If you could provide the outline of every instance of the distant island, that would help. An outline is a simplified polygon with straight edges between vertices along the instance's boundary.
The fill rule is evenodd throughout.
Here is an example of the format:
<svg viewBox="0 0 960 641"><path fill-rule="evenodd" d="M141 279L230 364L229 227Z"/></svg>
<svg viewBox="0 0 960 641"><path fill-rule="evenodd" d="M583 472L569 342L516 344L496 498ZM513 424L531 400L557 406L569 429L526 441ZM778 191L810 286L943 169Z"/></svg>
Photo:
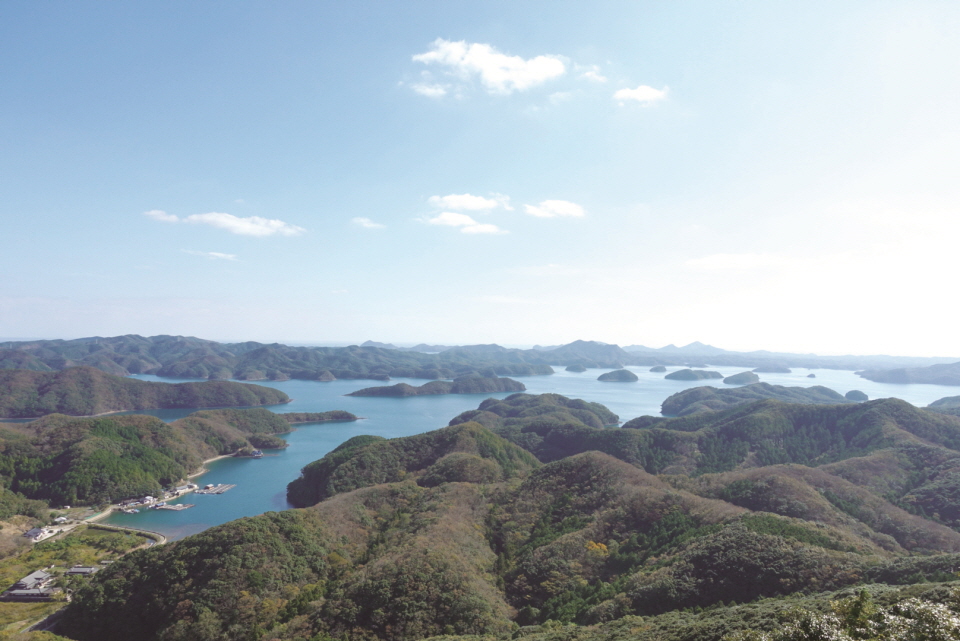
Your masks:
<svg viewBox="0 0 960 641"><path fill-rule="evenodd" d="M639 380L639 377L634 373L625 369L619 369L617 370L611 371L600 375L597 379L598 381L607 382L635 382Z"/></svg>
<svg viewBox="0 0 960 641"><path fill-rule="evenodd" d="M857 372L858 375L868 380L876 382L904 384L910 384L915 383L954 386L960 385L960 362L948 364L937 364L927 367L888 369L873 369Z"/></svg>
<svg viewBox="0 0 960 641"><path fill-rule="evenodd" d="M850 400L856 402L863 402L869 400L868 395L863 392L859 390L852 390L847 392L844 396L847 400Z"/></svg>
<svg viewBox="0 0 960 641"><path fill-rule="evenodd" d="M924 368L929 365L951 363L957 359L878 356L822 356L761 351L735 352L695 342L680 348L672 345L656 349L638 345L620 346L594 341L579 340L563 345L518 350L493 344L456 346L422 344L411 348L398 348L392 344L372 341L346 347L312 347L252 342L223 343L192 337L162 335L150 337L127 335L114 337L93 337L69 340L10 341L0 343L0 368L53 372L85 364L115 375L152 374L162 377L251 380L307 380L368 379L385 381L394 378L450 379L489 369L499 376L524 376L552 374L554 366L578 364L588 368L619 369L625 366L674 366L693 367L707 362L716 367L769 368L796 367L842 369L871 372L899 368Z"/></svg>
<svg viewBox="0 0 960 641"><path fill-rule="evenodd" d="M662 365L657 365L650 368L649 371L653 373L663 373L667 371L666 367Z"/></svg>
<svg viewBox="0 0 960 641"><path fill-rule="evenodd" d="M673 380L692 381L708 379L722 379L723 377L720 372L696 369L681 369L666 375L665 379Z"/></svg>
<svg viewBox="0 0 960 641"><path fill-rule="evenodd" d="M91 367L82 366L55 372L40 372L25 370L0 370L0 418L33 418L55 413L77 416L88 416L130 410L276 405L289 402L290 398L284 392L270 387L226 381L214 381L179 383L150 382L110 375Z"/></svg>
<svg viewBox="0 0 960 641"><path fill-rule="evenodd" d="M724 410L735 406L766 399L773 399L791 403L808 404L840 404L852 402L838 393L823 386L816 386L808 388L779 386L761 382L734 389L724 389L708 386L691 388L672 395L662 402L661 411L664 416L685 416L710 411Z"/></svg>
<svg viewBox="0 0 960 641"><path fill-rule="evenodd" d="M580 373L585 372L587 368L581 364L573 364L566 366L565 371Z"/></svg>
<svg viewBox="0 0 960 641"><path fill-rule="evenodd" d="M746 385L756 383L760 381L760 377L753 372L747 371L732 375L723 379L723 383L730 385Z"/></svg>
<svg viewBox="0 0 960 641"><path fill-rule="evenodd" d="M310 413L305 412L283 413L277 414L282 418L291 424L355 421L359 418L352 413L340 410L333 410L333 411Z"/></svg>
<svg viewBox="0 0 960 641"><path fill-rule="evenodd" d="M768 365L755 368L751 371L758 373L782 373L787 374L792 373L792 370L788 367L776 365Z"/></svg>
<svg viewBox="0 0 960 641"><path fill-rule="evenodd" d="M471 394L513 392L521 392L526 390L525 385L509 378L472 375L458 378L453 381L433 381L420 386L413 386L406 383L400 383L390 386L378 386L361 389L351 393L347 396L389 397L401 397L452 394Z"/></svg>

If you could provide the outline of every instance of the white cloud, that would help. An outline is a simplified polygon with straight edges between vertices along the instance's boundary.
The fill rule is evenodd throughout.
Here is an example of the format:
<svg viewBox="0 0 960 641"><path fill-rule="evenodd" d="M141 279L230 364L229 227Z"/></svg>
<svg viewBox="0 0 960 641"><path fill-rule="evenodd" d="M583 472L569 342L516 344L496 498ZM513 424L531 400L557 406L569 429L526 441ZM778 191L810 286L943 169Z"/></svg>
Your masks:
<svg viewBox="0 0 960 641"><path fill-rule="evenodd" d="M754 253L732 254L719 253L688 260L684 263L688 268L701 271L741 271L782 266L786 264L786 258L780 255L763 253Z"/></svg>
<svg viewBox="0 0 960 641"><path fill-rule="evenodd" d="M444 212L432 218L424 220L429 224L436 225L459 227L462 233L471 234L505 234L507 232L492 224L480 224L467 214L452 212Z"/></svg>
<svg viewBox="0 0 960 641"><path fill-rule="evenodd" d="M410 86L417 93L424 96L432 98L441 98L447 94L447 90L443 85L418 83Z"/></svg>
<svg viewBox="0 0 960 641"><path fill-rule="evenodd" d="M567 71L563 61L556 56L542 55L526 60L519 56L511 56L501 53L487 44L448 41L438 37L433 43L430 51L412 56L414 61L426 64L438 64L447 67L450 72L464 80L477 77L489 93L505 95L525 90L562 75Z"/></svg>
<svg viewBox="0 0 960 641"><path fill-rule="evenodd" d="M427 224L450 226L463 226L478 225L477 221L468 215L460 213L450 212L443 212L435 217L427 220Z"/></svg>
<svg viewBox="0 0 960 641"><path fill-rule="evenodd" d="M652 87L644 85L641 85L635 89L620 89L614 93L613 98L623 104L627 101L635 101L645 105L648 105L666 98L669 89L665 86L663 90L658 90Z"/></svg>
<svg viewBox="0 0 960 641"><path fill-rule="evenodd" d="M577 65L577 70L587 69L579 75L579 78L598 83L604 83L609 79L600 73L600 67L596 65L585 66Z"/></svg>
<svg viewBox="0 0 960 641"><path fill-rule="evenodd" d="M306 229L275 219L266 219L258 216L246 217L239 217L226 213L219 213L215 212L191 215L181 219L177 216L160 210L151 210L143 213L148 217L158 221L172 223L183 222L195 224L204 224L223 229L239 235L258 236L268 236L277 234L287 236L292 236L304 233Z"/></svg>
<svg viewBox="0 0 960 641"><path fill-rule="evenodd" d="M525 210L527 214L543 218L566 217L583 217L585 214L583 207L575 203L562 200L544 200L536 206L530 205L525 205Z"/></svg>
<svg viewBox="0 0 960 641"><path fill-rule="evenodd" d="M555 105L568 101L573 98L573 92L555 92L548 97L548 99L551 103Z"/></svg>
<svg viewBox="0 0 960 641"><path fill-rule="evenodd" d="M477 211L493 209L502 204L509 201L509 197L503 196L498 194L493 198L485 198L481 196L475 196L468 193L466 194L452 194L445 196L431 196L427 201L432 205L438 208L462 210Z"/></svg>
<svg viewBox="0 0 960 641"><path fill-rule="evenodd" d="M179 221L179 218L175 215L164 212L166 211L158 210L145 211L143 215L158 221L164 222L175 223Z"/></svg>
<svg viewBox="0 0 960 641"><path fill-rule="evenodd" d="M190 215L183 219L184 223L203 224L226 230L234 234L259 237L272 235L293 236L305 233L305 229L277 219L268 219L256 216L246 217L239 217L226 213L211 212L207 213Z"/></svg>
<svg viewBox="0 0 960 641"><path fill-rule="evenodd" d="M383 224L377 223L366 217L356 217L352 219L353 223L365 228L370 229L380 229L386 227Z"/></svg>
<svg viewBox="0 0 960 641"><path fill-rule="evenodd" d="M217 252L209 252L190 250L182 250L182 252L187 254L204 257L215 260L225 260L234 261L238 260L236 255Z"/></svg>

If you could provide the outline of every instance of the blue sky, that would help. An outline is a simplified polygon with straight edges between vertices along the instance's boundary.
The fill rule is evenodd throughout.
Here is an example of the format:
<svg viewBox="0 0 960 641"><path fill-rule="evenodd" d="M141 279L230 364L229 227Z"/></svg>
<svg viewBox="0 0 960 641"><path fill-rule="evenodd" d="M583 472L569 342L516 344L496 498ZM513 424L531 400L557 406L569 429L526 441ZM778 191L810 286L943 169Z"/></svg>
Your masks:
<svg viewBox="0 0 960 641"><path fill-rule="evenodd" d="M414 2L318 3L10 2L0 7L0 336L62 338L130 333L195 335L211 339L347 343L373 339L393 342L555 344L580 338L652 346L698 340L732 349L960 356L954 298L960 195L960 7L951 2Z"/></svg>

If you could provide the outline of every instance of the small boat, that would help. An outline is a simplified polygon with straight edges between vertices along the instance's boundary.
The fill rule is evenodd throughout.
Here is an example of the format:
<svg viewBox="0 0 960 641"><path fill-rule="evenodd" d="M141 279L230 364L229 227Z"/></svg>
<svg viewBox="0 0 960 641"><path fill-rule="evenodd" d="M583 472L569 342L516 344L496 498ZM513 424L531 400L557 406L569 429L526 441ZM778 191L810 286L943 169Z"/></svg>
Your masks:
<svg viewBox="0 0 960 641"><path fill-rule="evenodd" d="M139 509L133 508L125 508L127 509L122 509L121 511L126 514L134 514L139 513Z"/></svg>
<svg viewBox="0 0 960 641"><path fill-rule="evenodd" d="M253 458L262 458L264 455L262 451L260 450L253 450L251 454L252 459Z"/></svg>

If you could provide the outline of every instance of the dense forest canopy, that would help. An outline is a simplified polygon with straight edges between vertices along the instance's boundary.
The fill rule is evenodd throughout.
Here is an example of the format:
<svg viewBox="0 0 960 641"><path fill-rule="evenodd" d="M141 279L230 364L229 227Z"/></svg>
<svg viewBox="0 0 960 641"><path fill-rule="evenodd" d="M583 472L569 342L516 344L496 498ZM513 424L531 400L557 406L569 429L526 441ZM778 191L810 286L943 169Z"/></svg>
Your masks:
<svg viewBox="0 0 960 641"><path fill-rule="evenodd" d="M143 381L107 374L93 367L81 366L54 372L39 372L27 370L0 370L0 418L32 418L55 413L79 416L88 416L128 410L273 405L290 402L289 397L282 391L269 387L225 381L188 382L175 384Z"/></svg>
<svg viewBox="0 0 960 641"><path fill-rule="evenodd" d="M405 438L355 437L308 467L289 487L290 499L305 508L242 519L158 549L139 551L113 566L79 592L65 615L63 633L78 640L147 639L417 639L439 635L487 635L491 640L520 630L534 638L562 628L567 639L638 637L624 630L646 629L669 641L714 641L752 629L774 635L788 610L800 626L832 600L873 599L906 627L920 615L908 598L922 596L924 606L950 616L951 582L939 593L936 581L952 582L960 560L960 515L949 511L960 464L960 420L889 399L858 404L804 405L765 400L674 419L638 418L616 428L618 418L603 406L553 394L515 394L503 400L488 399L441 430ZM847 621L838 615L828 623L840 631ZM851 588L866 585L866 598Z"/></svg>

